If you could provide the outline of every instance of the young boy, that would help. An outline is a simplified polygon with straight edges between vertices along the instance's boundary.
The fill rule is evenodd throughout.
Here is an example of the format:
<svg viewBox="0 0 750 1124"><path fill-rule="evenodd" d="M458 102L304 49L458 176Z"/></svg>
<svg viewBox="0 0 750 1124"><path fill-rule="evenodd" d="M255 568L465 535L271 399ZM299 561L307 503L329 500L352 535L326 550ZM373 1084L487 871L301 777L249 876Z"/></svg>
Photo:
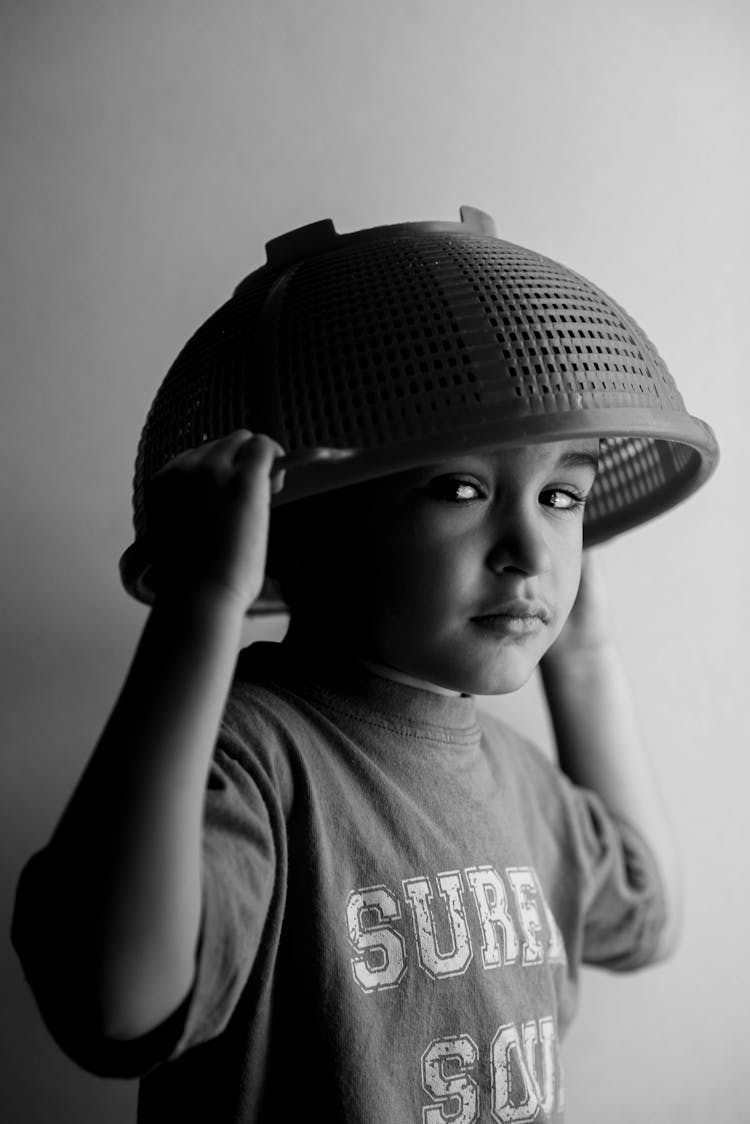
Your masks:
<svg viewBox="0 0 750 1124"><path fill-rule="evenodd" d="M559 1043L574 1013L581 961L624 971L660 961L673 950L680 928L680 884L674 846L609 627L604 594L593 558L582 556L584 507L596 479L599 436L481 446L302 499L270 512L270 503L305 466L270 435L241 428L180 454L154 476L148 490L150 541L157 593L126 682L98 745L49 845L28 864L19 888L13 938L50 1030L74 1059L96 1073L142 1077L138 1119L237 1122L314 1119L345 1122L539 1121L563 1119L564 1095ZM509 693L521 687L540 665L559 752L559 770L513 730L476 708L474 696ZM242 622L272 569L292 613L283 643L256 642L240 653Z"/></svg>

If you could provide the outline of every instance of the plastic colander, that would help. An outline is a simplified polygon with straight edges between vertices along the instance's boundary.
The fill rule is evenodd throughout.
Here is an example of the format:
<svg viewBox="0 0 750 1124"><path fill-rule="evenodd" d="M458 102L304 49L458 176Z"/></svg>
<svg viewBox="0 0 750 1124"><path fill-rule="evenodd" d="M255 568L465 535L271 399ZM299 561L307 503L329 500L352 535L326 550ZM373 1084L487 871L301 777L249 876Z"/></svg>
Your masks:
<svg viewBox="0 0 750 1124"><path fill-rule="evenodd" d="M478 449L599 436L601 453L599 473L584 516L584 544L597 544L667 510L697 489L716 467L719 446L709 425L690 415L665 364L641 328L613 299L581 275L547 257L496 237L492 218L475 208L461 207L461 222L414 222L338 234L330 218L295 230L266 243L267 261L239 284L232 297L199 328L178 356L155 396L138 445L133 496L135 540L119 561L127 592L147 603L153 602L145 524L144 484L179 452L243 427L276 438L291 457L285 485L274 506ZM286 607L271 576L249 614L280 612Z"/></svg>

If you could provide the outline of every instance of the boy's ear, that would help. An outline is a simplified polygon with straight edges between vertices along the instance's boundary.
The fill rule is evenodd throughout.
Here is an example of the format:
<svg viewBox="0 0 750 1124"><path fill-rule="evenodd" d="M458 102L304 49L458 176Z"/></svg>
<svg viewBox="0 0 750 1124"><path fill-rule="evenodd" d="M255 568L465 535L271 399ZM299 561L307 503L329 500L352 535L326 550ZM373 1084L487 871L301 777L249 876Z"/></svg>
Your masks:
<svg viewBox="0 0 750 1124"><path fill-rule="evenodd" d="M330 540L330 532L327 525L327 506L321 497L312 497L271 509L267 553L267 570L271 576L280 580L310 566L313 557L319 557Z"/></svg>
<svg viewBox="0 0 750 1124"><path fill-rule="evenodd" d="M284 509L275 509L271 508L267 548L266 569L268 574L275 579L279 580L289 564L290 549L292 537L289 533L289 522L288 515L282 513Z"/></svg>

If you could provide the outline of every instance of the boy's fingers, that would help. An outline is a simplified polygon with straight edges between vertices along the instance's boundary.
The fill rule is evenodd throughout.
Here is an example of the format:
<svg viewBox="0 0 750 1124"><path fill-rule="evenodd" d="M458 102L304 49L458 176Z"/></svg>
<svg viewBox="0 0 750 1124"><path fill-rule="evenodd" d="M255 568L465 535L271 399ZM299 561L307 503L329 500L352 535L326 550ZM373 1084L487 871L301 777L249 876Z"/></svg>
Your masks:
<svg viewBox="0 0 750 1124"><path fill-rule="evenodd" d="M199 451L203 453L206 459L230 470L236 464L237 459L248 446L256 445L255 439L256 435L247 429L241 428L210 442L200 447Z"/></svg>
<svg viewBox="0 0 750 1124"><path fill-rule="evenodd" d="M256 433L247 429L240 428L227 435L204 443L181 452L155 473L154 478L173 466L188 468L200 465L213 465L227 469L243 469L267 463L276 486L274 492L279 491L283 485L284 474L287 469L291 470L313 464L330 463L334 464L352 456L359 450L351 448L309 447L288 453L280 443L266 433Z"/></svg>
<svg viewBox="0 0 750 1124"><path fill-rule="evenodd" d="M250 431L244 430L236 430L231 434L193 446L178 453L154 473L154 477L158 476L175 467L186 468L206 463L225 463L229 465L237 450L251 435Z"/></svg>
<svg viewBox="0 0 750 1124"><path fill-rule="evenodd" d="M234 468L250 470L255 467L265 467L270 471L272 495L277 495L284 487L287 469L293 469L311 464L332 463L351 457L358 450L323 447L302 448L288 455L278 441L265 434L250 434L245 442L237 451L234 458Z"/></svg>
<svg viewBox="0 0 750 1124"><path fill-rule="evenodd" d="M267 461L269 469L274 460L284 455L284 450L282 446L268 435L260 433L248 433L243 442L234 450L233 461L234 466L241 469L248 465L262 464Z"/></svg>
<svg viewBox="0 0 750 1124"><path fill-rule="evenodd" d="M153 475L152 479L162 476L175 467L185 467L200 460L202 449L193 447L182 451L176 455L158 469Z"/></svg>
<svg viewBox="0 0 750 1124"><path fill-rule="evenodd" d="M273 495L275 495L282 491L285 481L285 472L283 469L274 473L271 479L271 491Z"/></svg>

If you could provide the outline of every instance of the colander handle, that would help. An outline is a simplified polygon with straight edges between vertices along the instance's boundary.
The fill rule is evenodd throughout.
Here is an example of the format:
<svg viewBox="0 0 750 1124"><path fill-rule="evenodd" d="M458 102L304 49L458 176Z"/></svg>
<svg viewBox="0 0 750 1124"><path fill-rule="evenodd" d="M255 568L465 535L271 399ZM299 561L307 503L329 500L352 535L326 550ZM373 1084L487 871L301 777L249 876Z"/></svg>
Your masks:
<svg viewBox="0 0 750 1124"><path fill-rule="evenodd" d="M496 237L497 233L493 218L487 213L477 208L463 204L460 208L460 216L462 224L469 230L475 233Z"/></svg>
<svg viewBox="0 0 750 1124"><path fill-rule="evenodd" d="M272 269L285 269L300 260L366 239L377 237L391 237L399 233L457 232L496 236L495 223L490 215L473 206L461 205L460 210L460 223L450 222L419 222L387 225L348 234L339 234L330 218L302 226L266 242L266 265Z"/></svg>
<svg viewBox="0 0 750 1124"><path fill-rule="evenodd" d="M274 460L273 467L274 471L283 470L289 470L317 463L331 462L335 463L347 459L356 454L359 450L352 448L313 447L299 450L279 457Z"/></svg>

